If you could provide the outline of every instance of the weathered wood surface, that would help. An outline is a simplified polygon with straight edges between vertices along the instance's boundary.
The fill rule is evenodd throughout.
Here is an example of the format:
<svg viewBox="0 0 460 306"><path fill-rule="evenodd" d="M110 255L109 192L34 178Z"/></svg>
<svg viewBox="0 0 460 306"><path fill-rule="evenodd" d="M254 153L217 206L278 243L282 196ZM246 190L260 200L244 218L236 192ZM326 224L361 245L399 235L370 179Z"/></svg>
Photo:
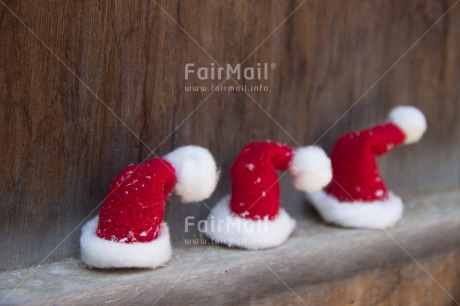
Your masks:
<svg viewBox="0 0 460 306"><path fill-rule="evenodd" d="M456 300L460 300L460 292L458 284L460 283L460 250L436 255L418 261L429 275L423 272L417 264L411 261L396 265L382 267L366 271L352 277L298 288L297 293L300 298L293 296L292 292L285 292L278 295L271 295L267 298L263 298L252 302L252 305L333 305L354 305L361 306L373 305L380 306L391 305L426 306L457 305L448 294Z"/></svg>
<svg viewBox="0 0 460 306"><path fill-rule="evenodd" d="M435 0L397 1L307 1L282 25L278 27L302 1L81 1L3 0L0 4L0 211L0 270L38 262L48 254L70 233L68 239L52 252L49 260L77 254L79 230L72 231L101 201L112 178L127 164L143 160L151 153L145 144L160 156L177 146L194 143L208 147L215 155L223 171L223 180L209 205L229 189L228 168L242 146L249 141L268 138L289 143L311 144L320 138L319 144L328 149L339 135L351 129L363 128L383 119L390 108L400 103L417 105L427 114L430 129L422 143L398 150L382 160L381 166L391 188L400 193L459 186L460 160L460 6L455 8L441 21L322 138L324 133L440 17L454 1ZM264 84L270 87L268 92L250 93L266 113L245 93L215 93L200 105L208 93L185 92L184 67L187 62L209 67L212 61L206 52L221 64L236 64L246 58L246 67L266 62L277 64ZM174 240L183 237L183 218L187 215L205 216L208 212L202 205L182 206L173 198L169 203L165 218L172 226ZM292 188L284 181L284 204L295 210L304 205L299 195L291 196ZM127 126L142 140L132 135ZM125 122L125 127L113 114Z"/></svg>
<svg viewBox="0 0 460 306"><path fill-rule="evenodd" d="M187 245L183 242L173 242L173 257L166 267L155 270L122 270L114 271L85 269L78 260L72 259L38 267L0 273L0 302L8 295L4 302L8 304L29 303L35 305L103 305L111 303L118 305L196 305L287 304L328 305L348 305L353 303L360 305L456 305L437 283L456 299L460 299L460 211L458 207L460 191L434 196L426 196L416 199L406 199L406 217L397 227L384 231L345 229L324 225L311 210L306 211L307 217L300 218L297 231L283 246L270 250L254 252L211 245ZM396 241L419 263L420 267L394 242ZM18 290L10 291L27 278ZM422 266L434 279L425 273ZM27 279L31 272L36 273Z"/></svg>

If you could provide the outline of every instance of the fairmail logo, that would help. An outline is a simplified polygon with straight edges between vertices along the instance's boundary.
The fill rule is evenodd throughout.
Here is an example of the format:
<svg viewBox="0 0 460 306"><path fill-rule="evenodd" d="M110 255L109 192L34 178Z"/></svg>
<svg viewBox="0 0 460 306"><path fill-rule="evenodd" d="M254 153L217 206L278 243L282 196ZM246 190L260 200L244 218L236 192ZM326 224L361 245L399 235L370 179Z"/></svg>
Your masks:
<svg viewBox="0 0 460 306"><path fill-rule="evenodd" d="M229 80L233 78L237 80L268 80L270 70L274 70L276 68L276 64L272 63L259 63L254 67L248 66L243 68L241 64L230 65L232 64L227 64L223 66L219 66L212 62L209 67L198 67L193 63L186 63L184 71L184 76L185 80L195 79L204 80Z"/></svg>

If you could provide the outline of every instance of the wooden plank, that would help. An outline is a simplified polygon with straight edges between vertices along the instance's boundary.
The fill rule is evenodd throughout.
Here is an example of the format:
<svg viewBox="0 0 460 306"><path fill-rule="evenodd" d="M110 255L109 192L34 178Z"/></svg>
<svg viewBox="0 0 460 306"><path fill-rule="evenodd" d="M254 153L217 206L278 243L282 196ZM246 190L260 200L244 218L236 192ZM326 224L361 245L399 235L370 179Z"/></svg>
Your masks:
<svg viewBox="0 0 460 306"><path fill-rule="evenodd" d="M218 197L229 191L228 168L243 145L252 140L268 138L294 144L288 133L300 144L312 144L438 19L454 1L428 0L404 1L307 1L273 35L268 36L302 2L298 1L158 1L164 10L151 1L80 1L10 0L4 2L30 30L20 23L4 5L0 5L0 152L2 161L0 169L0 231L5 235L0 241L0 270L37 263L50 254L49 261L78 253L78 230L71 232L103 198L110 180L127 164L143 160L150 154L143 141L161 155L180 145L193 143L209 147L222 167L223 180L214 198L207 202L211 207ZM363 128L385 118L387 111L396 104L414 104L427 114L430 130L421 144L398 150L382 160L381 166L391 188L400 193L460 186L460 127L458 102L460 98L460 8L456 7L401 60L319 143L328 149L339 135L351 129ZM244 65L253 66L264 62L277 64L264 84L270 87L269 92L249 93L283 128L285 132L244 93L215 93L195 112L191 114L209 93L186 92L183 72L186 63L209 67L212 61L180 28L185 29L218 63L234 65L249 56ZM183 238L183 217L191 214L203 219L209 211L202 206L181 206L174 197L169 203L165 218L172 226L174 240ZM300 212L303 202L285 181L283 201L289 210ZM119 116L142 141L133 136L94 95L95 94ZM191 84L216 84L192 81Z"/></svg>
<svg viewBox="0 0 460 306"><path fill-rule="evenodd" d="M291 292L284 292L280 294L269 295L258 300L251 300L252 305L277 305L281 304L298 305L406 305L452 305L456 304L449 295L458 301L460 297L458 286L460 282L460 271L459 267L460 259L459 251L456 250L419 259L418 263L423 266L426 272L422 271L418 265L412 261L365 271L348 278L305 286L299 286L294 289L298 297Z"/></svg>
<svg viewBox="0 0 460 306"><path fill-rule="evenodd" d="M387 231L346 229L323 225L314 215L299 220L297 232L280 248L256 252L222 247L215 245L187 244L183 241L173 243L173 258L166 267L155 270L93 270L84 268L78 260L72 259L32 268L0 273L0 299L8 295L7 304L28 303L36 305L88 305L112 303L117 305L190 304L205 305L250 303L261 304L268 302L274 304L284 301L289 304L299 304L298 295L309 305L322 305L326 304L343 305L353 303L367 305L395 304L408 305L445 305L452 301L435 283L441 284L454 297L459 298L460 256L460 211L458 207L460 191L406 200L406 215L398 226ZM410 258L417 259L423 267L435 280L423 272ZM32 272L36 272L33 276L22 282ZM23 282L11 295L11 290ZM408 252L403 251L395 241Z"/></svg>

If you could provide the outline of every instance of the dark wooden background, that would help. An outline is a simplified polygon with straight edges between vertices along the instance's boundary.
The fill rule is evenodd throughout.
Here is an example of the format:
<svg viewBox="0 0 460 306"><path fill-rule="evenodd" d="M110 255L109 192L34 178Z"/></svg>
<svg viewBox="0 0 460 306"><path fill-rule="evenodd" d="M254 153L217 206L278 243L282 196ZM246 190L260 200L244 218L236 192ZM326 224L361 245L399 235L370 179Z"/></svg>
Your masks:
<svg viewBox="0 0 460 306"><path fill-rule="evenodd" d="M380 165L390 188L401 194L432 192L449 188L458 188L460 183L460 5L454 8L422 38L422 36L454 2L441 0L373 1L262 1L74 1L0 0L0 232L0 270L78 254L79 224L101 201L112 178L129 163L141 161L153 152L160 156L181 145L198 144L209 148L223 169L222 180L214 197L206 203L210 206L229 189L228 168L243 145L255 139L271 139L294 145L307 145L317 142L328 150L338 136L347 131L366 127L384 119L391 108L399 104L412 104L422 109L428 117L429 130L421 143L398 149L382 159ZM234 93L217 92L213 94L184 91L184 85L219 83L184 80L184 67L187 62L209 67L212 62L235 65L245 59L244 66L254 66L258 63L276 63L265 84L270 92ZM204 205L195 204L184 206L174 197L169 201L165 219L173 226L173 238L178 241L184 234L183 218L188 214L203 218L209 213ZM283 178L283 203L292 214L299 212L306 203ZM358 100L357 104L344 117L340 116ZM236 85L229 81L223 85Z"/></svg>

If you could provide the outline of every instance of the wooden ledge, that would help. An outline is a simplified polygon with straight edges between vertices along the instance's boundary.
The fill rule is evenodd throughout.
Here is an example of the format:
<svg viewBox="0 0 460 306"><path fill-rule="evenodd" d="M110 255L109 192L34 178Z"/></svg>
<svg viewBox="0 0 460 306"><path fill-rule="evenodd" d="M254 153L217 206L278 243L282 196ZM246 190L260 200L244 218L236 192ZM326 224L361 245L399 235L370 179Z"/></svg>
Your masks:
<svg viewBox="0 0 460 306"><path fill-rule="evenodd" d="M30 273L36 269L36 273L3 302L9 304L27 303L40 304L100 304L111 303L120 304L187 303L222 303L256 301L268 295L282 295L290 291L287 287L296 288L343 279L355 275L361 271L396 264L410 260L409 255L418 258L453 249L460 245L460 191L450 191L419 197L405 198L405 215L396 227L386 231L344 229L322 224L314 214L304 218L297 216L298 230L283 246L270 250L254 252L227 248L215 245L187 245L183 242L173 242L173 258L168 266L155 270L100 271L87 269L81 265L77 259L70 259L46 265L0 273L0 301Z"/></svg>

